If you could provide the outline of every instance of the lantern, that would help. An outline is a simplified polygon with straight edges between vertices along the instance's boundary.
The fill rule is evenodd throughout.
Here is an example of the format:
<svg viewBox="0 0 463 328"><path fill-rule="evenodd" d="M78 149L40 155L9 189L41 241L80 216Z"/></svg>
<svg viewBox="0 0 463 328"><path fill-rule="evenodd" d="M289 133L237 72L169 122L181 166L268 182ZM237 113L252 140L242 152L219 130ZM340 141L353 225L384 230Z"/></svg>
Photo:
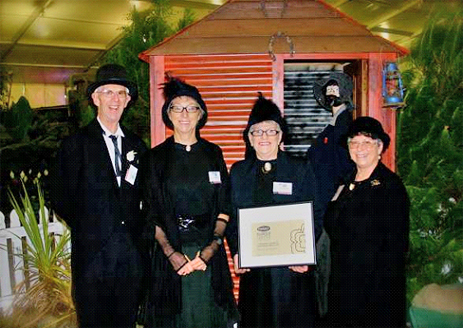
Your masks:
<svg viewBox="0 0 463 328"><path fill-rule="evenodd" d="M394 62L386 62L384 66L383 73L383 105L386 107L402 107L404 104L404 92L402 80L401 76L396 63Z"/></svg>

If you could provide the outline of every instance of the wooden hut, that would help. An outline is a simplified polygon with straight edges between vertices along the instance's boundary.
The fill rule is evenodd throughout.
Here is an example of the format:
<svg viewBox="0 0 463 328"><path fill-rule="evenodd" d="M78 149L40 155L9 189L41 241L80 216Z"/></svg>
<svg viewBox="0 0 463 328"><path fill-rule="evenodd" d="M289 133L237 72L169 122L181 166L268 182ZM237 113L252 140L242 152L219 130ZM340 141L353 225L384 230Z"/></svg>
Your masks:
<svg viewBox="0 0 463 328"><path fill-rule="evenodd" d="M370 115L380 120L392 139L391 146L383 159L389 167L394 168L395 137L396 127L394 110L383 107L382 92L382 73L385 62L394 61L406 51L382 38L375 36L364 27L320 0L230 0L209 15L139 55L150 64L151 94L151 134L153 146L163 141L170 132L164 126L161 116L163 100L161 85L165 80L165 73L169 72L198 87L208 107L209 117L207 125L200 131L203 137L221 146L228 165L244 157L242 133L250 111L259 91L279 105L288 121L291 141L287 148L297 153L304 153L313 137L322 130L329 120L330 114L315 102L312 88L314 80L333 71L342 71L352 76L354 83L354 95L355 115Z"/></svg>

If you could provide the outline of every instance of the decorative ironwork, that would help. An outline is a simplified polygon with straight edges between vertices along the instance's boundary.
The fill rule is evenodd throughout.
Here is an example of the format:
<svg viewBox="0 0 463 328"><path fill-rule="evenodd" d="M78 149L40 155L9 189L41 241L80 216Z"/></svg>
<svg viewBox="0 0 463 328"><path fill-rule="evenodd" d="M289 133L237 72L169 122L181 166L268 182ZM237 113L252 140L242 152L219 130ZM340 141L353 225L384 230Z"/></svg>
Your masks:
<svg viewBox="0 0 463 328"><path fill-rule="evenodd" d="M290 54L292 57L295 52L294 48L294 44L291 38L286 33L279 31L275 33L270 37L268 48L268 52L273 61L275 61L276 57L274 53L274 45L275 39L280 38L285 38L286 42L289 44L290 50Z"/></svg>

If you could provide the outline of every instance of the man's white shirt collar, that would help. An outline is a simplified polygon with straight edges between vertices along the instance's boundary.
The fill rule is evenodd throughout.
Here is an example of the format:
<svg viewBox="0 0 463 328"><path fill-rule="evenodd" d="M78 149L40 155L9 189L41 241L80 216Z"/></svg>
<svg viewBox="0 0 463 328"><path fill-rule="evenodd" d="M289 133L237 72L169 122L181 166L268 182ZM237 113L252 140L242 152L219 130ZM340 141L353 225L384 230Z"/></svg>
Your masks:
<svg viewBox="0 0 463 328"><path fill-rule="evenodd" d="M119 124L118 123L117 130L115 133L113 133L108 129L106 128L99 118L98 116L97 119L106 136L114 135L118 137L125 137L125 136Z"/></svg>

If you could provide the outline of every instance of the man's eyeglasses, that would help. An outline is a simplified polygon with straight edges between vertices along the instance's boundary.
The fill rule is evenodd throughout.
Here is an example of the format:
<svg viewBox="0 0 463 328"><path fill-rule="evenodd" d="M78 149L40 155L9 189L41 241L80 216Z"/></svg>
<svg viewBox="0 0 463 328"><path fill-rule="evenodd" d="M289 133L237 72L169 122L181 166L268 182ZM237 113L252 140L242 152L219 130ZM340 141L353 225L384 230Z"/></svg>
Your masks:
<svg viewBox="0 0 463 328"><path fill-rule="evenodd" d="M276 136L281 131L274 129L265 130L257 129L259 130L254 130L250 131L250 134L253 136L263 136L264 132L267 136Z"/></svg>
<svg viewBox="0 0 463 328"><path fill-rule="evenodd" d="M348 142L348 144L349 148L353 149L357 149L361 147L361 146L366 149L368 150L372 149L375 145L378 145L378 141L376 140L368 140L360 142L358 141L353 141L349 139Z"/></svg>
<svg viewBox="0 0 463 328"><path fill-rule="evenodd" d="M124 99L128 96L128 92L126 90L112 91L114 90L103 89L105 90L97 91L96 92L101 94L105 97L109 99L113 98L115 94L116 95L120 98L123 99Z"/></svg>
<svg viewBox="0 0 463 328"><path fill-rule="evenodd" d="M200 107L195 105L181 106L173 105L171 106L170 106L169 110L176 113L181 113L185 110L189 113L193 113L197 112L200 108Z"/></svg>

